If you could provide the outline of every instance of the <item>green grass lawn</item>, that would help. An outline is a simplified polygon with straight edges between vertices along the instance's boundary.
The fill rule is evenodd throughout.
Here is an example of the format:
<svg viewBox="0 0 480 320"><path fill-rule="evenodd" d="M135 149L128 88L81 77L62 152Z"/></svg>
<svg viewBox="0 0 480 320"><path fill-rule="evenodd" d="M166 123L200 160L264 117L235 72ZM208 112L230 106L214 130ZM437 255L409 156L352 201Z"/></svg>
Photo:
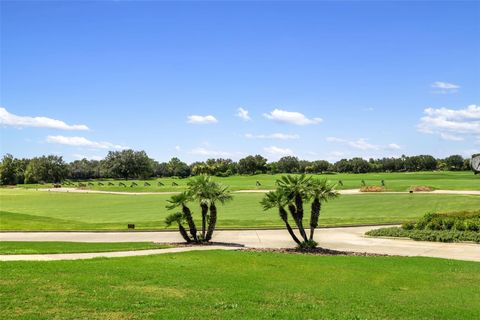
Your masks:
<svg viewBox="0 0 480 320"><path fill-rule="evenodd" d="M339 189L353 189L361 187L361 181L364 180L367 185L380 185L383 179L388 190L397 191L405 191L414 185L424 185L433 187L437 189L466 190L480 190L480 175L475 176L472 172L456 172L441 171L437 172L399 173L378 173L356 174L332 174L316 175L317 177L326 178L337 184L340 179L344 186L338 185ZM108 186L108 181L106 180L91 182L95 185L85 187L88 189L110 191L133 191L137 192L176 191L184 190L189 179L181 179L164 178L152 180L134 180L128 181L120 180L112 181L116 186ZM264 175L220 177L215 177L216 180L230 186L231 190L260 189L271 189L275 188L275 181L282 175ZM24 188L40 188L51 187L51 184L43 185L18 185ZM139 185L135 187L130 187L132 181L136 182ZM121 187L117 185L121 182L125 183L128 187ZM165 186L156 185L160 180ZM145 182L151 183L151 186L144 186ZM256 187L256 181L260 182L261 186ZM99 186L98 182L102 182L105 186ZM174 181L179 186L171 186Z"/></svg>
<svg viewBox="0 0 480 320"><path fill-rule="evenodd" d="M163 229L164 225L163 221L168 212L165 207L169 195L121 195L66 193L43 192L30 190L10 189L0 189L0 230L127 230L127 223L135 223L137 229ZM362 194L358 195L344 195L324 205L319 223L324 226L355 224L394 223L409 221L422 216L428 212L444 212L460 210L472 210L480 208L480 196L467 195L401 194ZM259 203L264 194L258 193L234 193L234 200L219 208L218 227L230 228L279 227L283 226L275 209L264 212ZM195 203L191 205L195 217L199 218L199 209Z"/></svg>
<svg viewBox="0 0 480 320"><path fill-rule="evenodd" d="M169 248L172 246L147 242L131 242L109 243L68 242L39 242L17 241L0 241L0 254L45 254L68 253L93 252L131 251L132 250L159 249Z"/></svg>
<svg viewBox="0 0 480 320"><path fill-rule="evenodd" d="M427 258L316 256L270 253L207 251L125 258L43 262L0 262L0 319L196 319L200 318L221 319L476 319L480 313L480 263Z"/></svg>

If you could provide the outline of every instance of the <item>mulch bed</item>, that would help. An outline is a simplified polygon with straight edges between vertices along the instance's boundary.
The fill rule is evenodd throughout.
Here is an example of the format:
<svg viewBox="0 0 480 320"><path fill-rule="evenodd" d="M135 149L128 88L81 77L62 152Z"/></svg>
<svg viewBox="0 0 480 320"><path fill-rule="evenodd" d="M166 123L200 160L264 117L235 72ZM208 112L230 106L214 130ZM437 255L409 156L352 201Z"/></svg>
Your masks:
<svg viewBox="0 0 480 320"><path fill-rule="evenodd" d="M192 243L182 242L175 242L169 243L159 242L159 244L164 244L173 246L178 247L187 247L208 246L223 246L234 247L243 248L244 246L245 245L235 243L215 242L202 242L198 243L190 242Z"/></svg>
<svg viewBox="0 0 480 320"><path fill-rule="evenodd" d="M273 253L296 254L312 255L329 256L390 256L385 254L377 254L373 253L359 252L341 251L328 249L319 247L312 249L283 248L278 249L264 248L245 248L244 245L233 243L216 242L198 243L191 243L182 242L178 243L165 243L177 247L184 247L207 246L212 246L216 245L223 246L238 247L241 251L250 252L269 252Z"/></svg>
<svg viewBox="0 0 480 320"><path fill-rule="evenodd" d="M362 252L354 252L333 250L319 247L312 249L283 248L279 249L252 248L245 249L241 251L254 252L271 252L276 253L297 254L311 255L330 256L390 256L385 254L378 254Z"/></svg>

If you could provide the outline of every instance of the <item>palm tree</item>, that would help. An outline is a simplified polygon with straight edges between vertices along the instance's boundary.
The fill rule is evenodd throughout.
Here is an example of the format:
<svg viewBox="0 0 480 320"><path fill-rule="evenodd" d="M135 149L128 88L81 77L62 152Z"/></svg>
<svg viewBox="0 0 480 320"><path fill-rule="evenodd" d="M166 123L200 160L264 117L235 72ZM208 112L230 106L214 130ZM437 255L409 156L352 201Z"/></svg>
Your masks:
<svg viewBox="0 0 480 320"><path fill-rule="evenodd" d="M182 210L183 216L187 222L189 226L189 230L192 237L195 242L198 242L197 231L196 227L191 211L187 205L188 202L192 200L191 194L187 192L182 192L182 193L171 196L170 200L166 200L171 204L167 205L167 209L171 210L181 206Z"/></svg>
<svg viewBox="0 0 480 320"><path fill-rule="evenodd" d="M209 204L210 202L209 209L210 213L209 217L208 228L205 239L206 241L210 241L216 226L217 218L217 211L216 202L220 202L222 204L233 199L228 188L221 185L215 182L214 183L209 184L210 190L208 191L209 197Z"/></svg>
<svg viewBox="0 0 480 320"><path fill-rule="evenodd" d="M280 217L285 224L288 231L293 240L299 245L301 245L301 242L295 234L288 221L288 214L284 207L289 203L285 196L279 189L275 191L271 191L264 195L266 196L261 200L261 204L264 210L268 210L274 208L278 208L278 212Z"/></svg>
<svg viewBox="0 0 480 320"><path fill-rule="evenodd" d="M326 202L339 196L339 192L335 189L337 185L329 184L326 179L318 180L320 179L315 179L310 181L309 186L309 190L310 194L313 199L311 206L310 229L310 235L309 240L313 241L314 230L318 227L318 222L320 214L322 202Z"/></svg>
<svg viewBox="0 0 480 320"><path fill-rule="evenodd" d="M189 182L188 185L192 198L198 201L201 207L202 219L202 241L210 241L216 226L217 218L217 210L216 203L220 202L222 204L232 199L231 195L228 188L214 181L208 176L201 175L196 177Z"/></svg>
<svg viewBox="0 0 480 320"><path fill-rule="evenodd" d="M212 182L210 177L205 175L201 175L194 178L187 183L188 187L193 198L199 201L201 209L202 221L202 240L206 240L206 232L207 226L206 226L208 218L208 208Z"/></svg>
<svg viewBox="0 0 480 320"><path fill-rule="evenodd" d="M302 237L304 238L304 242L308 240L306 233L303 226L303 217L304 215L303 202L308 200L310 196L309 187L309 182L312 177L307 178L305 174L298 176L289 175L283 176L278 180L277 179L278 190L284 194L288 201L288 207L291 214L294 219Z"/></svg>
<svg viewBox="0 0 480 320"><path fill-rule="evenodd" d="M313 239L314 231L318 226L318 221L321 209L321 203L337 197L338 193L333 185L328 184L326 180L313 180L303 174L298 176L286 175L277 180L277 189L266 194L261 203L264 209L267 210L271 208L278 207L280 217L286 225L288 231L300 248L314 248L317 244ZM303 206L304 202L312 199L310 222L310 237L307 237L303 224L304 211ZM285 206L287 207L298 228L303 241L299 240L288 223L287 211L285 210Z"/></svg>
<svg viewBox="0 0 480 320"><path fill-rule="evenodd" d="M165 218L165 223L167 227L171 226L173 223L177 223L180 233L187 243L193 242L192 241L187 232L183 226L182 223L184 219L184 215L180 212L176 212L169 215Z"/></svg>

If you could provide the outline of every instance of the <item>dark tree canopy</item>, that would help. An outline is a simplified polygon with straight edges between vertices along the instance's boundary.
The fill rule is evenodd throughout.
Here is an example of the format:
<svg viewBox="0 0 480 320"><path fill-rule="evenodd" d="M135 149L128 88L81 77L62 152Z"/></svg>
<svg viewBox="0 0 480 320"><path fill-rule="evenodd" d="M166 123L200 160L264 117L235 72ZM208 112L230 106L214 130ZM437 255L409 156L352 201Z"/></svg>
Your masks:
<svg viewBox="0 0 480 320"><path fill-rule="evenodd" d="M446 167L447 170L457 171L466 169L465 168L465 162L462 156L458 155L453 155L444 159L444 160Z"/></svg>
<svg viewBox="0 0 480 320"><path fill-rule="evenodd" d="M298 158L293 156L287 156L280 158L278 162L277 163L277 169L279 172L286 173L296 173L300 172L300 164Z"/></svg>
<svg viewBox="0 0 480 320"><path fill-rule="evenodd" d="M267 170L267 159L263 157L260 155L256 155L254 156L248 156L239 160L237 168L239 174L250 174L265 173Z"/></svg>
<svg viewBox="0 0 480 320"><path fill-rule="evenodd" d="M60 182L65 179L68 173L68 168L62 157L53 155L37 157L30 160L26 168L25 173L25 183L53 182L56 183Z"/></svg>
<svg viewBox="0 0 480 320"><path fill-rule="evenodd" d="M152 163L150 159L144 151L136 151L129 149L130 150L114 151L110 151L104 161L104 166L113 177L126 179L131 178L141 178L150 177L153 172Z"/></svg>
<svg viewBox="0 0 480 320"><path fill-rule="evenodd" d="M190 176L190 167L179 159L175 157L169 161L167 165L167 169L169 172L171 176L175 176L184 178Z"/></svg>

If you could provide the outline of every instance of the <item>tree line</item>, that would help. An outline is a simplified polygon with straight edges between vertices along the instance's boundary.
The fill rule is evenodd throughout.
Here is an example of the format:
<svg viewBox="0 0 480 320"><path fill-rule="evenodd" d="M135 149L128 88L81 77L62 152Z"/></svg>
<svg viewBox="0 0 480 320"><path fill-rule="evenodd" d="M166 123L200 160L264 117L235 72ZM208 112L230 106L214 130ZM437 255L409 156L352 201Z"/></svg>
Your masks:
<svg viewBox="0 0 480 320"><path fill-rule="evenodd" d="M430 155L407 156L403 155L398 158L383 158L366 160L358 157L349 159L342 159L334 163L324 160L308 161L299 159L293 156L286 156L274 162L269 162L261 155L249 155L236 162L230 159L209 159L205 161L188 164L175 157L167 162L159 162L149 157L145 151L124 150L120 151L110 151L103 160L76 160L69 163L65 162L61 156L52 155L36 157L29 159L18 159L9 154L3 157L0 164L0 184L5 185L36 183L58 183L66 179L77 180L100 179L146 179L158 177L174 177L185 178L190 176L205 175L224 177L238 174L242 175L288 173L305 173L309 174L328 173L408 172L443 170L455 171L470 170L470 160L458 155L453 155L443 159L438 159Z"/></svg>

